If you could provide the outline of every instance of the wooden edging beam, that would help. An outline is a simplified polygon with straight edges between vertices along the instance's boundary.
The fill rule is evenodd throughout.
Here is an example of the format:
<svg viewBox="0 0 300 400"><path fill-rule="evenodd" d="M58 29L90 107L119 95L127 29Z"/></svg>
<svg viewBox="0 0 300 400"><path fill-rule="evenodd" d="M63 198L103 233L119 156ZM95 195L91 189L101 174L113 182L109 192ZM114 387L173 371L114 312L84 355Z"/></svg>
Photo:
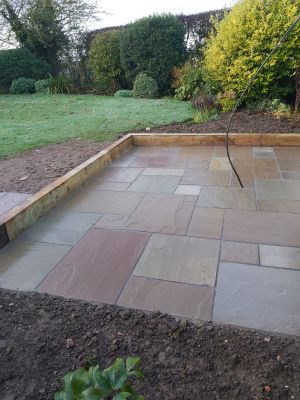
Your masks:
<svg viewBox="0 0 300 400"><path fill-rule="evenodd" d="M15 238L38 219L61 202L71 193L77 189L82 185L91 177L97 174L103 170L114 160L118 158L133 145L138 146L155 146L166 145L179 146L208 145L225 145L225 135L221 134L186 134L136 133L126 135L80 165L56 180L18 205L1 216L0 221L0 248ZM283 146L300 147L300 134L250 134L230 134L229 141L230 145L249 146L266 146L270 147Z"/></svg>

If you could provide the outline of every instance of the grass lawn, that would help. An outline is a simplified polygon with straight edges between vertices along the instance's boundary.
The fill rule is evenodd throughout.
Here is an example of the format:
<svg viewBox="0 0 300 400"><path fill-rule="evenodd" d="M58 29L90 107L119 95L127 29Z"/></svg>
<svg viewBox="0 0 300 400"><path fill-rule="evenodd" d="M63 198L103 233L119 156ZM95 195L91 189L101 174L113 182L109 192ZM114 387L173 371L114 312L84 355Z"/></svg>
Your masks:
<svg viewBox="0 0 300 400"><path fill-rule="evenodd" d="M16 154L30 149L64 141L74 138L78 138L102 141L114 140L118 133L136 130L174 122L181 122L191 119L194 113L190 103L167 99L148 100L136 99L128 99L88 95L29 95L25 96L1 95L0 100L0 157Z"/></svg>

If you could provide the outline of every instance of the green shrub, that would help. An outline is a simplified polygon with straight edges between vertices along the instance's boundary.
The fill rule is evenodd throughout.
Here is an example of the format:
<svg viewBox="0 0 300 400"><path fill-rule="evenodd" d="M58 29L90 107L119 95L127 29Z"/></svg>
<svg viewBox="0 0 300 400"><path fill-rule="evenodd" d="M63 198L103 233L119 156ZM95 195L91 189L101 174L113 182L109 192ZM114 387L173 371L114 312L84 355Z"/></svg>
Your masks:
<svg viewBox="0 0 300 400"><path fill-rule="evenodd" d="M216 24L216 34L211 35L204 53L204 65L219 91L224 93L231 89L238 94L241 93L246 84L256 71L265 57L277 43L283 34L300 13L300 2L289 0L240 0L232 8L222 21ZM300 53L299 41L300 33L300 24L298 24L290 34L283 44L272 56L253 83L246 95L247 100L257 100L263 97L283 98L294 91L294 81L293 76L299 63Z"/></svg>
<svg viewBox="0 0 300 400"><path fill-rule="evenodd" d="M139 358L128 357L125 361L119 358L108 368L100 371L99 366L91 366L88 370L81 368L73 372L66 374L64 378L64 386L63 391L55 394L54 400L102 400L106 399L115 400L143 400L144 397L137 394L128 382L128 379L133 376L139 378L143 377L142 371L135 369L139 366L140 362Z"/></svg>
<svg viewBox="0 0 300 400"><path fill-rule="evenodd" d="M50 71L50 66L44 61L38 58L28 50L24 48L17 48L19 49L0 50L0 91L4 92L8 92L10 86L13 80L15 80L21 77L34 79L35 80L41 79L47 77Z"/></svg>
<svg viewBox="0 0 300 400"><path fill-rule="evenodd" d="M172 87L175 89L175 98L179 100L189 100L194 96L201 90L205 89L205 83L203 77L203 69L199 62L188 61L181 67L174 68L173 73Z"/></svg>
<svg viewBox="0 0 300 400"><path fill-rule="evenodd" d="M64 75L59 75L55 77L51 76L48 81L49 81L49 92L52 94L69 94L71 89L71 80L68 76Z"/></svg>
<svg viewBox="0 0 300 400"><path fill-rule="evenodd" d="M144 72L153 78L158 84L160 95L168 94L171 88L172 71L175 66L179 66L185 61L187 54L185 43L185 27L176 16L166 15L155 15L136 21L121 32L120 41L120 51L121 65L125 73L126 78L131 85L135 78L139 73Z"/></svg>
<svg viewBox="0 0 300 400"><path fill-rule="evenodd" d="M102 94L108 95L114 93L120 86L120 81L122 72L120 64L120 47L119 42L120 32L112 30L97 35L92 42L90 47L88 64L90 68L98 91Z"/></svg>
<svg viewBox="0 0 300 400"><path fill-rule="evenodd" d="M45 94L49 93L49 80L47 79L43 79L35 82L35 92L38 93Z"/></svg>
<svg viewBox="0 0 300 400"><path fill-rule="evenodd" d="M217 102L223 112L231 112L234 110L236 103L237 100L236 99L237 97L235 92L231 90L228 91L224 93L219 93L217 96Z"/></svg>
<svg viewBox="0 0 300 400"><path fill-rule="evenodd" d="M291 108L290 106L286 104L281 102L280 99L272 99L274 100L267 99L263 99L263 100L255 102L249 103L247 104L247 108L251 111L258 112L262 112L279 113L277 114L285 113L289 113L291 112Z"/></svg>
<svg viewBox="0 0 300 400"><path fill-rule="evenodd" d="M158 86L155 80L146 74L144 73L140 73L136 78L134 82L133 90L132 92L134 97L139 98L147 98L149 99L158 97Z"/></svg>
<svg viewBox="0 0 300 400"><path fill-rule="evenodd" d="M133 97L133 93L132 90L118 90L115 94L114 96L117 97L122 97L129 98Z"/></svg>
<svg viewBox="0 0 300 400"><path fill-rule="evenodd" d="M31 94L35 92L35 82L33 79L27 78L22 78L19 78L13 81L9 89L9 92L12 94Z"/></svg>
<svg viewBox="0 0 300 400"><path fill-rule="evenodd" d="M192 101L191 99L192 106L198 110L207 109L211 109L216 108L216 105L215 98L213 95L205 93L206 92L200 93L200 91L197 95L193 96Z"/></svg>
<svg viewBox="0 0 300 400"><path fill-rule="evenodd" d="M203 109L201 110L195 114L193 118L194 122L195 123L197 124L210 121L211 120L217 120L219 117L219 111L216 109Z"/></svg>

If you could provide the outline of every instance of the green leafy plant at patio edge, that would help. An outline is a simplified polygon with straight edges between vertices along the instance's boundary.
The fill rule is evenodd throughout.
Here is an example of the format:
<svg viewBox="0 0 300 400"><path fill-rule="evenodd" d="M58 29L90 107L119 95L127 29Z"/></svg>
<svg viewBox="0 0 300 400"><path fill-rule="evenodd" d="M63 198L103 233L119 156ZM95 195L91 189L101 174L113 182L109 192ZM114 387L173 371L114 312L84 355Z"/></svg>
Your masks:
<svg viewBox="0 0 300 400"><path fill-rule="evenodd" d="M144 397L137 394L130 384L128 383L128 379L133 376L139 378L143 378L143 373L138 369L137 369L140 364L140 358L128 357L126 361L118 357L111 366L103 370L100 370L99 366L91 366L88 370L81 368L69 373L64 376L64 386L62 391L54 395L54 400L128 400L144 400Z"/></svg>

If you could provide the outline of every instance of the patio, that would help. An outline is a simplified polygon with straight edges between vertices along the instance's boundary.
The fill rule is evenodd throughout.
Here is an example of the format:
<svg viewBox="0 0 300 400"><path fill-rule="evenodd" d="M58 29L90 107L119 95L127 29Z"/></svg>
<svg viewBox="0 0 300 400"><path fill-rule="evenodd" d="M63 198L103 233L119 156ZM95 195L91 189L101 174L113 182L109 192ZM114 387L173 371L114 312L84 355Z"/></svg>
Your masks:
<svg viewBox="0 0 300 400"><path fill-rule="evenodd" d="M245 185L245 190L239 187L227 160L224 146L186 146L181 147L135 146L96 177L91 179L80 189L0 251L0 286L8 289L33 290L62 296L149 310L158 310L180 317L199 320L208 320L276 332L300 335L300 148L230 147L234 162Z"/></svg>

